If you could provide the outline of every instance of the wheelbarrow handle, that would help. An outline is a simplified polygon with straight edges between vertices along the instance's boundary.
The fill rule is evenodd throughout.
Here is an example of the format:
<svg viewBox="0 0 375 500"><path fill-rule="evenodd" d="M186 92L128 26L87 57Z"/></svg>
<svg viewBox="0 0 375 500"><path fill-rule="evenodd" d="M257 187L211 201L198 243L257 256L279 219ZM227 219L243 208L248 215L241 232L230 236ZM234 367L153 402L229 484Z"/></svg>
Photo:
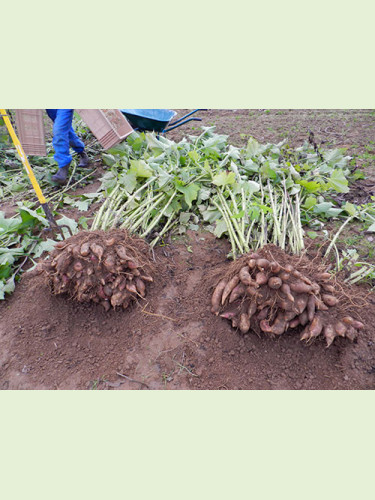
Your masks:
<svg viewBox="0 0 375 500"><path fill-rule="evenodd" d="M170 131L188 122L193 121L202 121L202 119L200 118L190 118L182 122L178 121L180 122L176 125L177 124L173 124L174 126L168 128L164 130L163 129L163 133L169 132Z"/></svg>
<svg viewBox="0 0 375 500"><path fill-rule="evenodd" d="M199 111L208 111L206 110L201 109L197 109L185 115L179 119L169 124L171 126L177 125L179 123L182 125L180 122L186 118L194 114ZM186 123L185 121L184 123Z"/></svg>

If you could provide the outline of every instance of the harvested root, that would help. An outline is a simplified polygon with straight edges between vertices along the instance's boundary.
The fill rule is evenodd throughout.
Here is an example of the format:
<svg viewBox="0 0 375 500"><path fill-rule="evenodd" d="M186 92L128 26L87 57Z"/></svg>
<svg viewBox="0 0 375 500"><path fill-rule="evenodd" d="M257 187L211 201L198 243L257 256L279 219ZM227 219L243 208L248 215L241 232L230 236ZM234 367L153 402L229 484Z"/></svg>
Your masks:
<svg viewBox="0 0 375 500"><path fill-rule="evenodd" d="M232 326L239 329L241 333L245 334L252 330L258 334L262 332L273 335L280 335L291 329L303 329L300 339L309 342L321 336L325 338L328 348L337 337L347 338L352 341L357 337L358 331L365 327L363 323L346 314L345 304L340 304L340 299L337 295L337 288L332 283L334 278L321 263L317 265L312 263L305 258L292 257L273 245L268 245L257 253L245 255L232 265L230 270L218 284L212 296L212 312L232 322Z"/></svg>
<svg viewBox="0 0 375 500"><path fill-rule="evenodd" d="M65 241L57 244L51 255L51 261L43 262L43 269L48 278L51 289L54 294L66 293L79 302L92 302L102 304L105 310L121 307L125 309L138 299L146 296L148 283L154 281L150 275L152 268L147 245L142 239L131 236L124 230L113 230L108 232L96 231L89 231L81 232Z"/></svg>

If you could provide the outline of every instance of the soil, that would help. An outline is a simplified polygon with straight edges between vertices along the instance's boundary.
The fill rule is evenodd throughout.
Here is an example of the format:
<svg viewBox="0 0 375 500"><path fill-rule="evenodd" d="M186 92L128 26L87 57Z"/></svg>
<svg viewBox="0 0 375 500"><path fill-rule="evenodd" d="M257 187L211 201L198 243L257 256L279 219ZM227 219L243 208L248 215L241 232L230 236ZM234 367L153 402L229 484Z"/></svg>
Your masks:
<svg viewBox="0 0 375 500"><path fill-rule="evenodd" d="M370 390L375 388L375 298L371 294L368 299L369 305L360 312L365 328L354 343L340 337L326 350L324 339L318 338L311 346L300 342L299 335L292 331L275 338L253 334L242 336L231 327L227 321L210 313L212 274L227 262L228 242L214 238L210 233L189 232L185 237L167 240L165 246L156 248L155 257L160 273L148 290L146 298L130 309L105 312L100 305L76 303L64 296L53 296L42 276L31 277L25 274L12 296L0 303L0 389L123 389L127 390L188 389L231 390L235 389L270 390L331 389ZM293 146L304 141L313 123L316 141L329 140L332 147L348 147L348 153L357 156L359 167L367 173L368 192L362 199L369 197L375 183L373 164L362 157L375 137L375 119L372 110L338 111L330 110L241 110L210 110L198 113L207 127L215 122L218 132L229 134L232 144L245 143L249 134L261 141L276 141L286 137ZM197 122L190 122L167 135L176 140L185 134L196 133ZM190 110L177 110L179 117Z"/></svg>
<svg viewBox="0 0 375 500"><path fill-rule="evenodd" d="M80 304L61 296L53 296L42 277L24 277L13 295L1 305L0 350L0 388L5 389L285 389L375 389L375 309L374 304L360 315L366 326L355 343L340 338L327 350L323 338L308 346L301 342L295 333L287 333L276 339L252 334L241 337L227 321L210 313L210 298L211 274L226 262L228 247L226 242L214 238L211 234L191 232L183 241L173 242L157 249L156 256L159 268L164 270L150 287L145 300L137 304L129 311L104 311L101 306Z"/></svg>

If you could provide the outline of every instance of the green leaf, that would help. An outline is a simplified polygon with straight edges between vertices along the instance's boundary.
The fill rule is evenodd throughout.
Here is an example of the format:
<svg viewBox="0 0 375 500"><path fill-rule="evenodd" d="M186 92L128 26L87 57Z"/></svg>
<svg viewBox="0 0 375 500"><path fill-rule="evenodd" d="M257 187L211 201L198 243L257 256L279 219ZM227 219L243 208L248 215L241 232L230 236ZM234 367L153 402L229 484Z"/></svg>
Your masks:
<svg viewBox="0 0 375 500"><path fill-rule="evenodd" d="M72 205L74 204L76 200L75 200L69 196L64 196L63 199L63 203L66 205Z"/></svg>
<svg viewBox="0 0 375 500"><path fill-rule="evenodd" d="M355 205L351 203L347 202L341 207L349 214L347 215L353 216L357 213L357 209L356 205Z"/></svg>
<svg viewBox="0 0 375 500"><path fill-rule="evenodd" d="M334 167L339 168L345 168L347 165L349 157L344 157L342 153L339 149L335 149L335 150L328 151L323 154L324 159L326 163Z"/></svg>
<svg viewBox="0 0 375 500"><path fill-rule="evenodd" d="M46 241L43 241L37 244L37 245L34 249L33 254L34 258L38 258L45 252L49 252L53 250L55 246L56 242L55 241L51 239L47 239Z"/></svg>
<svg viewBox="0 0 375 500"><path fill-rule="evenodd" d="M322 190L322 184L318 182L314 181L298 180L297 179L296 183L304 187L306 190L307 191L311 193L315 193Z"/></svg>
<svg viewBox="0 0 375 500"><path fill-rule="evenodd" d="M128 146L126 143L127 142L121 142L113 147L106 152L109 154L104 154L101 156L111 156L115 155L124 156L128 154L129 147Z"/></svg>
<svg viewBox="0 0 375 500"><path fill-rule="evenodd" d="M365 175L362 171L358 170L356 170L352 176L353 181L354 180L365 179Z"/></svg>
<svg viewBox="0 0 375 500"><path fill-rule="evenodd" d="M308 210L312 208L317 204L317 200L316 197L311 195L312 196L307 197L307 198L303 206L306 210Z"/></svg>
<svg viewBox="0 0 375 500"><path fill-rule="evenodd" d="M211 189L209 188L201 187L201 188L198 194L198 198L199 202L202 201L208 200L210 198L211 194Z"/></svg>
<svg viewBox="0 0 375 500"><path fill-rule="evenodd" d="M265 177L266 179L270 178L269 179L275 180L277 179L277 175L276 171L273 168L272 169L269 161L267 161L261 166L260 171L263 177Z"/></svg>
<svg viewBox="0 0 375 500"><path fill-rule="evenodd" d="M292 166L294 165L290 165L289 167L288 165L288 169L290 173L294 180L299 180L301 176L297 170Z"/></svg>
<svg viewBox="0 0 375 500"><path fill-rule="evenodd" d="M72 234L76 234L78 225L76 221L73 219L69 218L65 216L62 216L61 218L56 221L59 226L61 226L65 225L69 227L72 233ZM68 232L67 228L62 228L63 234L64 232L65 237L69 237L70 235L69 230Z"/></svg>
<svg viewBox="0 0 375 500"><path fill-rule="evenodd" d="M259 206L253 205L249 210L249 216L251 220L255 220L255 221L259 219L261 211L260 210Z"/></svg>
<svg viewBox="0 0 375 500"><path fill-rule="evenodd" d="M122 174L119 178L119 182L124 188L127 192L131 194L134 190L137 184L137 177L135 173L135 172L130 171L125 174Z"/></svg>
<svg viewBox="0 0 375 500"><path fill-rule="evenodd" d="M249 159L245 161L244 166L243 165L244 170L250 173L254 173L259 171L259 165L252 160L250 159Z"/></svg>
<svg viewBox="0 0 375 500"><path fill-rule="evenodd" d="M76 207L77 207L79 211L87 211L90 203L89 200L78 200L72 205Z"/></svg>
<svg viewBox="0 0 375 500"><path fill-rule="evenodd" d="M109 154L107 154L103 153L102 156L104 164L110 167L112 167L115 163L116 165L116 160L113 155Z"/></svg>
<svg viewBox="0 0 375 500"><path fill-rule="evenodd" d="M220 219L220 220L216 222L215 229L214 233L216 237L221 238L224 233L227 232L227 225L224 219Z"/></svg>
<svg viewBox="0 0 375 500"><path fill-rule="evenodd" d="M262 149L262 148L258 142L257 140L252 137L250 137L247 145L246 151L248 155L248 156L252 157L257 155Z"/></svg>
<svg viewBox="0 0 375 500"><path fill-rule="evenodd" d="M190 219L190 218L192 214L188 212L181 212L179 218L179 220L181 224L187 224Z"/></svg>
<svg viewBox="0 0 375 500"><path fill-rule="evenodd" d="M201 213L204 221L207 222L212 223L218 219L221 215L219 211L215 208L211 207L209 207L206 209L201 210Z"/></svg>
<svg viewBox="0 0 375 500"><path fill-rule="evenodd" d="M9 232L13 232L17 231L18 226L22 223L22 221L20 217L18 217L6 218L4 212L0 211L0 236L2 233Z"/></svg>
<svg viewBox="0 0 375 500"><path fill-rule="evenodd" d="M5 296L4 295L5 293L10 294L15 290L15 285L14 276L11 276L5 283L5 285L1 280L0 283L0 300L4 300Z"/></svg>
<svg viewBox="0 0 375 500"><path fill-rule="evenodd" d="M245 211L243 210L237 214L235 214L231 215L231 218L235 219L239 219L243 218L243 217L245 213Z"/></svg>
<svg viewBox="0 0 375 500"><path fill-rule="evenodd" d="M142 160L130 160L131 167L130 168L130 173L134 173L137 177L148 178L152 176L153 172L152 170L146 162Z"/></svg>
<svg viewBox="0 0 375 500"><path fill-rule="evenodd" d="M314 207L314 213L319 214L324 214L328 212L333 206L334 205L330 202L321 202L323 203L316 204Z"/></svg>
<svg viewBox="0 0 375 500"><path fill-rule="evenodd" d="M78 221L78 223L84 230L88 230L88 225L87 223L88 219L86 217L82 216L81 216Z"/></svg>
<svg viewBox="0 0 375 500"><path fill-rule="evenodd" d="M96 198L98 198L102 195L100 194L102 193L96 192L92 193L82 193L81 196L88 199L93 200Z"/></svg>
<svg viewBox="0 0 375 500"><path fill-rule="evenodd" d="M188 156L194 161L197 162L199 162L200 158L200 156L195 150L188 152Z"/></svg>
<svg viewBox="0 0 375 500"><path fill-rule="evenodd" d="M19 212L21 216L22 222L22 226L24 227L28 227L32 226L33 227L39 222L41 222L44 226L48 226L49 224L48 220L42 215L36 211L29 208L19 202L17 204L19 208Z"/></svg>
<svg viewBox="0 0 375 500"><path fill-rule="evenodd" d="M213 180L211 181L217 186L223 186L233 184L235 183L235 174L234 172L230 172L222 171L222 172L214 176Z"/></svg>
<svg viewBox="0 0 375 500"><path fill-rule="evenodd" d="M319 204L315 205L314 209L314 213L319 214L321 214L328 218L332 217L336 217L342 213L342 209L336 208L334 208L332 203L328 202L324 202Z"/></svg>
<svg viewBox="0 0 375 500"><path fill-rule="evenodd" d="M315 239L319 236L318 233L317 233L314 231L309 231L307 232L307 236L308 236L312 239L314 240Z"/></svg>
<svg viewBox="0 0 375 500"><path fill-rule="evenodd" d="M172 177L171 175L167 173L164 169L159 167L160 169L158 176L158 179L159 187L163 187L164 186L169 182L171 181Z"/></svg>
<svg viewBox="0 0 375 500"><path fill-rule="evenodd" d="M241 156L240 149L231 145L229 145L229 147L228 154L230 158L239 160Z"/></svg>
<svg viewBox="0 0 375 500"><path fill-rule="evenodd" d="M375 232L375 223L374 223L365 231L370 232Z"/></svg>
<svg viewBox="0 0 375 500"><path fill-rule="evenodd" d="M337 208L330 208L326 213L327 217L336 217L342 213L342 210Z"/></svg>
<svg viewBox="0 0 375 500"><path fill-rule="evenodd" d="M8 266L13 264L18 257L23 255L24 253L22 249L21 250L1 249L0 247L0 266Z"/></svg>
<svg viewBox="0 0 375 500"><path fill-rule="evenodd" d="M181 182L177 183L176 184L176 189L180 192L184 194L184 198L189 208L191 208L192 204L192 202L196 200L197 198L198 193L200 189L200 186L196 184L191 184L188 186L183 186Z"/></svg>
<svg viewBox="0 0 375 500"><path fill-rule="evenodd" d="M248 181L244 183L244 189L247 194L249 194L249 195L254 193L260 191L260 185L258 182L252 181Z"/></svg>
<svg viewBox="0 0 375 500"><path fill-rule="evenodd" d="M347 193L349 192L348 181L345 177L345 176L342 170L334 170L332 173L330 178L327 183L327 186L332 188L336 191L340 193Z"/></svg>

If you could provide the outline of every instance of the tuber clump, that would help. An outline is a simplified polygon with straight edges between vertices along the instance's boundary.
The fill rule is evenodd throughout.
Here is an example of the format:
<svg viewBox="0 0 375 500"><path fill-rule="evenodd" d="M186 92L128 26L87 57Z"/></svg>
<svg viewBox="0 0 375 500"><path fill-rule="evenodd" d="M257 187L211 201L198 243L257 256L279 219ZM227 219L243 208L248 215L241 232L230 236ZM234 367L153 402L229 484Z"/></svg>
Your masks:
<svg viewBox="0 0 375 500"><path fill-rule="evenodd" d="M245 255L235 262L215 287L212 297L212 312L231 321L233 327L245 334L251 330L259 334L264 333L277 336L294 329L301 333L301 339L309 342L321 336L325 338L328 348L337 337L347 338L352 341L357 337L358 331L364 328L364 324L348 315L344 304L340 304L340 297L332 281L334 277L323 264L317 265L304 258L290 256L274 245L268 245L255 253Z"/></svg>
<svg viewBox="0 0 375 500"><path fill-rule="evenodd" d="M47 277L52 293L57 294L65 293L78 302L95 303L100 303L106 311L112 308L127 308L137 299L145 297L149 283L153 282L151 261L149 256L148 245L141 239L130 235L124 230L117 229L106 232L100 231L87 231L81 232L62 242L57 243L50 255L50 260L44 262L42 267Z"/></svg>

